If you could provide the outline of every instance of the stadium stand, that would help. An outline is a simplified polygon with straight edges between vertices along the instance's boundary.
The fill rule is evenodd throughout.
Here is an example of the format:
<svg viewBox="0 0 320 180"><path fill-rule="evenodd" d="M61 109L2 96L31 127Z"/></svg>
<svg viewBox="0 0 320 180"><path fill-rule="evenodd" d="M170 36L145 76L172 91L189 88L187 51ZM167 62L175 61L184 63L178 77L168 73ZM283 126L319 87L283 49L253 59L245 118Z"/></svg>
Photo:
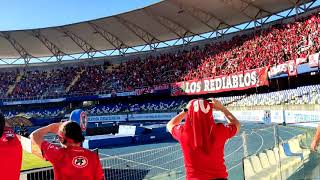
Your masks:
<svg viewBox="0 0 320 180"><path fill-rule="evenodd" d="M227 106L250 106L269 105L298 104L320 104L320 85L313 85L309 86L305 86L286 90L267 93L248 95L224 97L218 97L217 99ZM124 104L124 103L117 104L99 105L93 107L87 110L89 114L109 114L131 112L154 112L175 111L180 110L184 106L185 106L189 99L172 99L174 100L152 101L145 101L141 103Z"/></svg>
<svg viewBox="0 0 320 180"><path fill-rule="evenodd" d="M11 72L0 72L0 95L1 97L5 97L8 90L9 90L9 86L15 84L12 82L15 82L17 76L17 72L13 72L15 71Z"/></svg>
<svg viewBox="0 0 320 180"><path fill-rule="evenodd" d="M320 85L312 85L308 86L304 86L293 89L289 89L281 91L277 91L268 93L257 93L250 95L233 96L225 97L217 97L223 104L232 107L243 107L262 106L285 105L297 105L320 104ZM86 112L91 115L108 115L113 114L136 113L166 112L173 112L178 111L185 106L189 99L187 98L173 98L175 99L152 100L148 100L140 102L131 101L130 103L123 101L116 103L99 104L90 106L85 108ZM18 114L23 113L29 116L36 117L55 117L62 114L65 107L61 106L56 108L47 107L33 109L22 111L16 110L12 110L8 111L4 110L5 115L9 118L13 116Z"/></svg>
<svg viewBox="0 0 320 180"><path fill-rule="evenodd" d="M185 105L187 101L182 99L176 99L172 100L166 99L168 100L156 101L148 101L128 103L122 103L112 104L110 103L106 105L96 105L87 109L86 111L90 114L93 115L109 114L124 113L133 112L137 113L144 112L160 112L173 111L177 111L181 109Z"/></svg>
<svg viewBox="0 0 320 180"><path fill-rule="evenodd" d="M59 107L61 108L50 108L34 110L18 111L16 110L4 111L5 116L8 118L10 118L19 114L24 114L31 117L38 117L42 118L47 117L55 117L59 115L63 114L63 108Z"/></svg>
<svg viewBox="0 0 320 180"><path fill-rule="evenodd" d="M257 93L250 95L233 96L225 97L217 97L223 104L232 107L241 107L262 106L283 105L288 104L286 105L316 104L320 104L320 85L312 85L308 86L304 86L293 89L289 89L281 91L277 91L268 93ZM175 99L152 100L148 100L140 102L131 101L130 103L123 101L116 103L99 104L95 105L85 108L86 112L90 115L104 115L113 114L136 113L164 112L173 112L178 111L185 106L189 99L187 98L173 98ZM44 108L22 112L18 111L4 111L7 117L11 117L20 113L24 113L30 116L41 117L55 117L63 112L64 107L54 108L45 108Z"/></svg>
<svg viewBox="0 0 320 180"><path fill-rule="evenodd" d="M128 61L112 67L102 65L71 68L65 68L58 70L40 72L40 71L25 72L22 79L17 84L9 97L39 97L51 95L96 93L116 91L131 91L136 88L149 87L155 85L160 85L180 81L230 74L260 67L276 65L292 59L303 58L308 55L319 51L320 43L318 25L320 18L317 13L306 18L301 18L291 23L272 26L268 28L259 30L249 34L234 36L230 41L213 42L207 45L203 48L196 47L187 52L186 50L173 53L164 54L157 56L151 56L145 59L139 58ZM3 83L0 91L3 97L8 89L8 83ZM74 82L72 81L80 74L80 78ZM14 80L15 74L10 74L11 76Z"/></svg>
<svg viewBox="0 0 320 180"><path fill-rule="evenodd" d="M74 77L79 69L80 68L66 67L68 68L59 69L48 71L28 71L24 73L21 80L16 85L14 90L9 97L15 98L24 97L41 97L58 95L65 94L66 87L71 83L72 79L69 77Z"/></svg>
<svg viewBox="0 0 320 180"><path fill-rule="evenodd" d="M320 98L319 94L320 90L320 85L310 85L312 86L307 86L299 87L295 89L291 89L280 91L273 92L269 93L259 94L254 94L241 99L241 100L231 103L230 106L248 106L267 105L271 105L292 104L320 104Z"/></svg>

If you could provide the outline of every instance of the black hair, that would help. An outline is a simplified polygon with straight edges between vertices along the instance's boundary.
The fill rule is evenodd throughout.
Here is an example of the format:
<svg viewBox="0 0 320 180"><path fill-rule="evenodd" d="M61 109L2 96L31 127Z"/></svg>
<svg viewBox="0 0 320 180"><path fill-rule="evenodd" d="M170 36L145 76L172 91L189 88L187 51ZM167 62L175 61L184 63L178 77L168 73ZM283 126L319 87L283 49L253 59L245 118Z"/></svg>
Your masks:
<svg viewBox="0 0 320 180"><path fill-rule="evenodd" d="M5 124L5 118L2 112L0 112L0 136L1 138L4 130Z"/></svg>
<svg viewBox="0 0 320 180"><path fill-rule="evenodd" d="M76 143L82 143L85 139L84 135L82 133L81 127L75 122L72 121L68 123L63 127L63 133L65 136L66 137L71 139Z"/></svg>

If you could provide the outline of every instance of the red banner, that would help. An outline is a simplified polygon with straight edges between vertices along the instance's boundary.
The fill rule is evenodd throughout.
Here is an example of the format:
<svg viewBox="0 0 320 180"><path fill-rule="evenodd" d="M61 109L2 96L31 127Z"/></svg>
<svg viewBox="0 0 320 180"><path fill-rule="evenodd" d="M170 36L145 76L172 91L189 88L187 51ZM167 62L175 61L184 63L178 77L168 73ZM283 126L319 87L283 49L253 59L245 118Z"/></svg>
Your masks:
<svg viewBox="0 0 320 180"><path fill-rule="evenodd" d="M186 95L202 94L211 93L215 93L236 90L242 90L261 86L268 85L268 77L267 75L268 67L264 67L266 68L261 68L247 71L245 72L227 76L220 76L213 78L207 78L199 80L194 80L182 82L173 83L171 86L171 96Z"/></svg>
<svg viewBox="0 0 320 180"><path fill-rule="evenodd" d="M314 53L316 54L309 55L309 66L312 67L318 67L319 65L319 53Z"/></svg>
<svg viewBox="0 0 320 180"><path fill-rule="evenodd" d="M288 64L288 75L291 76L296 76L298 74L297 69L297 65L295 61L293 60L287 62Z"/></svg>

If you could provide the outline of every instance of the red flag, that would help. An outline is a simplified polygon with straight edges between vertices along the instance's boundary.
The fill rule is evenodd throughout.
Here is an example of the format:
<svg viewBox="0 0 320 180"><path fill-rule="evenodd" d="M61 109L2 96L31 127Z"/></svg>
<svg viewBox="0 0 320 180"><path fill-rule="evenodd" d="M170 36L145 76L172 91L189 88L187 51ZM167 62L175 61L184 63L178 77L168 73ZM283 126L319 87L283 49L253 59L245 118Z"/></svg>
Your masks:
<svg viewBox="0 0 320 180"><path fill-rule="evenodd" d="M258 76L259 80L259 86L265 85L269 85L268 76L268 72L269 66L266 66L268 67L260 68Z"/></svg>

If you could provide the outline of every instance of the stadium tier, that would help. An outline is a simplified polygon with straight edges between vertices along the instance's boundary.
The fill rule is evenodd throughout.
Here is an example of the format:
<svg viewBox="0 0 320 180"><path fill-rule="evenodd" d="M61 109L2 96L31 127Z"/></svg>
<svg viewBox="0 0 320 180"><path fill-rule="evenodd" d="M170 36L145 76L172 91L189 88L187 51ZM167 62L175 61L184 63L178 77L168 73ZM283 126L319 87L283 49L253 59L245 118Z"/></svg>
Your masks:
<svg viewBox="0 0 320 180"><path fill-rule="evenodd" d="M63 108L44 108L46 109L41 109L29 110L19 111L17 110L3 111L6 117L9 118L13 117L19 114L23 114L28 116L31 117L43 118L48 117L56 117L62 114L63 114Z"/></svg>
<svg viewBox="0 0 320 180"><path fill-rule="evenodd" d="M229 107L238 107L245 106L249 107L256 106L289 105L297 105L320 104L320 85L311 85L309 86L304 86L293 89L284 90L275 92L247 95L236 96L222 97L217 97L223 104ZM148 100L135 102L133 100L129 102L123 101L116 103L99 104L84 108L89 115L106 115L134 113L144 113L167 112L177 112L181 110L188 102L189 98L169 98L171 99L155 100ZM33 110L27 110L21 111L12 109L8 111L4 110L5 115L10 118L15 115L22 113L32 117L55 117L60 116L64 113L65 107L47 108L43 107L43 108Z"/></svg>
<svg viewBox="0 0 320 180"><path fill-rule="evenodd" d="M291 89L280 91L268 93L251 95L241 99L241 100L231 103L230 106L249 106L270 105L275 105L292 104L290 105L299 104L320 104L320 95L319 97L320 89L320 85L314 85L312 86L307 86L299 87L295 89Z"/></svg>
<svg viewBox="0 0 320 180"><path fill-rule="evenodd" d="M8 77L10 78L1 82L0 91L2 97L20 98L23 97L43 97L57 95L67 95L93 93L104 93L130 91L140 88L166 84L182 81L233 74L237 72L264 67L268 67L299 58L304 58L319 51L320 44L318 24L320 21L320 16L317 14L304 18L300 18L288 24L277 24L265 29L261 29L252 33L234 36L231 40L226 41L214 42L207 44L202 48L196 47L188 51L186 50L155 56L150 56L145 59L141 58L133 59L124 63L109 66L103 65L72 67L47 71L8 72L0 74L1 78Z"/></svg>

